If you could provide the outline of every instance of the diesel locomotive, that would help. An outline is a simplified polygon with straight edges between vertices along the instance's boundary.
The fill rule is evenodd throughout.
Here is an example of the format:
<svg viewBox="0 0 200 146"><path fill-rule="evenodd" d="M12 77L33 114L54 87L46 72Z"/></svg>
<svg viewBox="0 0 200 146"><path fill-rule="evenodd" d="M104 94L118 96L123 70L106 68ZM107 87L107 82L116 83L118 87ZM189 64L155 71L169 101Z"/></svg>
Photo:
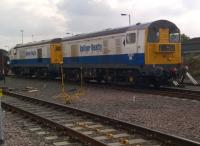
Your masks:
<svg viewBox="0 0 200 146"><path fill-rule="evenodd" d="M74 35L70 37L60 38L17 45L10 50L10 64L12 72L18 75L26 76L24 75L32 76L57 77L60 73L60 64L62 64L66 80L80 80L82 72L82 76L85 81L94 80L98 82L114 83L119 82L135 85L142 85L142 84L158 86L163 85L179 84L183 77L183 71L181 51L180 34L179 28L173 23L167 20L158 20L152 22L143 24L139 23L130 26L99 31L91 33Z"/></svg>

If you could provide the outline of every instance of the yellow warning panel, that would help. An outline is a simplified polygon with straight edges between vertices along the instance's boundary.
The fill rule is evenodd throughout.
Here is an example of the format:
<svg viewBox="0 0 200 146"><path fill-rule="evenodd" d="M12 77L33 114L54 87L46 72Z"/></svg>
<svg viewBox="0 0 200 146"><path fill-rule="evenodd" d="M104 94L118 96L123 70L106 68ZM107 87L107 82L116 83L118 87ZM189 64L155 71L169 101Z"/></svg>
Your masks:
<svg viewBox="0 0 200 146"><path fill-rule="evenodd" d="M169 29L164 29L160 28L159 31L160 35L160 39L159 37L160 41L158 42L163 43L169 43Z"/></svg>
<svg viewBox="0 0 200 146"><path fill-rule="evenodd" d="M179 43L160 43L147 43L147 48L145 54L145 64L180 64L182 60L181 57L181 44Z"/></svg>
<svg viewBox="0 0 200 146"><path fill-rule="evenodd" d="M52 43L50 46L50 52L51 64L59 64L63 63L63 58L62 47L61 43Z"/></svg>

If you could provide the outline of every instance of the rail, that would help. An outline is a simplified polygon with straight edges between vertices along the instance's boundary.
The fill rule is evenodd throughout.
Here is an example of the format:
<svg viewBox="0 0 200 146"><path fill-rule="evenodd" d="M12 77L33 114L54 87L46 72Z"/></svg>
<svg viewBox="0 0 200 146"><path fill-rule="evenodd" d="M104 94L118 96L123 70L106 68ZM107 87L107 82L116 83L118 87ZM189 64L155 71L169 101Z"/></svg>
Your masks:
<svg viewBox="0 0 200 146"><path fill-rule="evenodd" d="M199 146L200 144L199 142L197 142L176 136L161 132L144 127L137 125L129 123L115 119L105 116L99 115L86 111L60 104L51 102L44 100L31 97L29 97L19 94L11 92L5 91L4 94L10 97L12 97L12 100L8 101L2 101L2 107L15 110L42 122L47 123L53 127L55 127L61 130L66 130L69 135L73 137L77 137L78 139L84 143L86 143L95 146L102 146L114 144L113 139L115 139L114 142L117 139L115 135L111 133L107 133L103 140L100 137L95 139L95 138L86 134L84 134L77 130L74 130L68 126L67 127L64 125L57 122L41 116L33 112L28 111L24 109L19 106L13 104L15 103L19 103L20 105L20 101L27 102L31 103L29 105L35 104L39 104L40 106L44 108L44 106L50 107L54 109L58 109L63 112L72 113L86 117L93 123L99 122L102 125L106 125L111 127L117 131L120 129L120 131L123 130L131 135L135 135L135 134L139 135L140 139L146 139L143 141L147 142L152 141L152 140L157 142L161 145L186 146ZM122 145L127 146L131 145L131 141L133 143L137 140L133 137L129 139L128 140L127 135L125 135L121 134L121 138L119 132L118 137L118 141ZM78 125L83 127L87 129L89 126L86 124L82 125L78 121ZM96 128L94 131L98 132L100 129ZM105 142L105 138L109 140L109 142ZM17 99L19 101L13 102L13 101ZM98 124L95 125L98 127Z"/></svg>

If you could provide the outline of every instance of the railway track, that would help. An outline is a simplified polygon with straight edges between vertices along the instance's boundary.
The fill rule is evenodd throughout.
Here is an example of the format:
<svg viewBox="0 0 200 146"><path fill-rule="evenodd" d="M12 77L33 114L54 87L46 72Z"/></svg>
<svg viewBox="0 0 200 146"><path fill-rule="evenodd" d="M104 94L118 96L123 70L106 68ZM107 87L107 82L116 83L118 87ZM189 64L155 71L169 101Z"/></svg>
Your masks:
<svg viewBox="0 0 200 146"><path fill-rule="evenodd" d="M177 88L161 88L160 91L161 94L164 95L175 97L183 98L188 99L196 100L200 100L200 89L199 91L197 90L181 89Z"/></svg>
<svg viewBox="0 0 200 146"><path fill-rule="evenodd" d="M186 139L164 133L152 130L141 126L135 125L118 120L109 118L109 117L99 115L67 106L35 98L25 96L11 92L4 91L6 96L2 102L2 107L9 110L12 110L19 113L31 118L47 126L57 130L71 137L79 140L83 145L102 146L199 146L200 143L196 142Z"/></svg>
<svg viewBox="0 0 200 146"><path fill-rule="evenodd" d="M200 91L193 90L189 90L176 88L165 88L155 89L151 88L153 89L134 89L131 91L142 93L148 94L159 95L173 97L184 99L187 99L196 100L200 101Z"/></svg>
<svg viewBox="0 0 200 146"><path fill-rule="evenodd" d="M139 88L123 84L118 83L114 84L101 83L95 82L86 82L85 81L84 86L89 87L105 88L109 89L120 90L132 92L144 93L147 94L160 95L164 96L175 97L185 99L199 100L200 102L200 87L199 90L193 90L182 88L170 88L166 87L160 88ZM72 81L67 81L67 83L74 85L79 85L79 83ZM32 79L34 78L29 78Z"/></svg>
<svg viewBox="0 0 200 146"><path fill-rule="evenodd" d="M19 128L23 129L23 133L27 134L26 135L24 138L28 137L31 140L32 137L34 142L30 141L32 144L29 145L40 145L47 146L62 146L66 145L75 146L83 146L80 142L75 139L73 139L61 133L55 129L49 127L41 124L39 121L35 121L30 118L26 116L24 116L19 113L8 111L6 113L7 117L11 118L12 120L12 124L16 124L12 126L16 126ZM25 141L24 143L20 142L20 143L24 145L28 145L26 140ZM20 145L17 140L15 143L15 145L19 146ZM4 141L6 142L5 145L9 142ZM13 144L10 145L14 146Z"/></svg>
<svg viewBox="0 0 200 146"><path fill-rule="evenodd" d="M88 86L100 88L107 88L117 90L119 90L131 92L146 93L144 94L160 95L164 96L175 97L185 99L197 100L200 101L200 87L199 90L193 90L182 88L170 88L166 87L156 88L151 88L145 87L147 88L134 88L133 86L121 85L118 84L114 85L103 84L93 83L89 83L85 85Z"/></svg>

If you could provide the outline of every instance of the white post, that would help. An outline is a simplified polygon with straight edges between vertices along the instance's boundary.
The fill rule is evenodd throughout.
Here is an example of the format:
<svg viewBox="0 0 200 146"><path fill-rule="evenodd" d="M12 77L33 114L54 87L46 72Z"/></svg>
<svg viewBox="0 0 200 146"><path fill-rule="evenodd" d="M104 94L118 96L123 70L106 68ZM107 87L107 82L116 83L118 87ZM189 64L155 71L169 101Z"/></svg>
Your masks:
<svg viewBox="0 0 200 146"><path fill-rule="evenodd" d="M129 27L131 24L131 15L129 13L128 17L129 15Z"/></svg>
<svg viewBox="0 0 200 146"><path fill-rule="evenodd" d="M22 36L22 45L23 43L23 31L24 33L23 29L21 30Z"/></svg>

